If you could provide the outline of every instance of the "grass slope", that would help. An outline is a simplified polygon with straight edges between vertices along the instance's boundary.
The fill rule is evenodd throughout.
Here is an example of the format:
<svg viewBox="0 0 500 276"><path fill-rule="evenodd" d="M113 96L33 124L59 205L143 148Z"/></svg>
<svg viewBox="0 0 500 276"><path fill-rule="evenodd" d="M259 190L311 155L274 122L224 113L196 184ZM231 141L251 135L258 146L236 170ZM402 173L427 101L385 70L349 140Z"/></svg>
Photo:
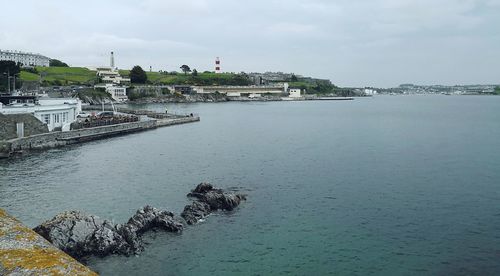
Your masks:
<svg viewBox="0 0 500 276"><path fill-rule="evenodd" d="M178 84L187 84L194 85L192 84L215 85L227 83L230 84L235 82L237 74L227 73L220 73L218 74L210 72L204 73L199 72L197 76L195 77L189 74L185 75L182 73L175 75L166 74L158 72L146 72L148 79L148 83L169 85ZM119 73L124 76L129 76L130 70L119 70Z"/></svg>
<svg viewBox="0 0 500 276"><path fill-rule="evenodd" d="M96 75L96 71L92 71L86 68L76 67L36 67L35 69L38 74L32 73L33 72L21 71L20 77L24 81L36 81L40 79L41 74L44 85L68 85L89 84L94 82L97 80Z"/></svg>

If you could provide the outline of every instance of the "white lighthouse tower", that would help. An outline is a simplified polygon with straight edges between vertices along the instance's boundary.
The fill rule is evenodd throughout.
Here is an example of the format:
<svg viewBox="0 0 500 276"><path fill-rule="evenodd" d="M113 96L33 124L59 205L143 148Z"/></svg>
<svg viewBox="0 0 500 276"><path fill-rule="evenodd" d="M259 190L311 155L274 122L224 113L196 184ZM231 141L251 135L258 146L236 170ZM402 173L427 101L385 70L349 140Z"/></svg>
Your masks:
<svg viewBox="0 0 500 276"><path fill-rule="evenodd" d="M216 57L215 64L215 73L221 73L221 70L220 61L219 57Z"/></svg>
<svg viewBox="0 0 500 276"><path fill-rule="evenodd" d="M115 69L114 55L113 51L111 51L110 58L110 66L112 71L116 70Z"/></svg>

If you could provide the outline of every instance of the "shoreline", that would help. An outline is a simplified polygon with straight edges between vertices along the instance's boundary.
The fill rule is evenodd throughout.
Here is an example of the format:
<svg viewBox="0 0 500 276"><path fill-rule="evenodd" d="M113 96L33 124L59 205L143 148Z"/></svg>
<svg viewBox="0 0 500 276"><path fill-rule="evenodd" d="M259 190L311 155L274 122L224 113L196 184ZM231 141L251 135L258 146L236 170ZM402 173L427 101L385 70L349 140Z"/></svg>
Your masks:
<svg viewBox="0 0 500 276"><path fill-rule="evenodd" d="M320 101L329 100L336 101L349 100L353 100L357 97L323 96L325 97L302 97L298 98L276 97L265 97L267 96L251 98L245 97L202 97L195 95L186 95L182 98L178 97L158 97L144 98L135 100L131 100L126 102L120 103L112 103L115 105L138 104L145 104L168 103L212 103L235 102L285 102L308 101ZM90 104L86 106L93 106L97 107L100 104Z"/></svg>

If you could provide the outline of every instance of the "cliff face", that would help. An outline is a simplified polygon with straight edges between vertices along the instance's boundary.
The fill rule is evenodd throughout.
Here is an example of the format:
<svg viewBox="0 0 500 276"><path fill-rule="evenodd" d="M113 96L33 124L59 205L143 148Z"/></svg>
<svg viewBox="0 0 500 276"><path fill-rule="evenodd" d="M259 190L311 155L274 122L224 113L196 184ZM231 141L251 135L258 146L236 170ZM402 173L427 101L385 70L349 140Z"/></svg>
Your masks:
<svg viewBox="0 0 500 276"><path fill-rule="evenodd" d="M16 124L20 122L24 122L24 132L25 136L29 136L48 132L48 127L43 123L30 114L12 114L6 115L0 114L0 140L6 140L13 139L17 138L17 128Z"/></svg>

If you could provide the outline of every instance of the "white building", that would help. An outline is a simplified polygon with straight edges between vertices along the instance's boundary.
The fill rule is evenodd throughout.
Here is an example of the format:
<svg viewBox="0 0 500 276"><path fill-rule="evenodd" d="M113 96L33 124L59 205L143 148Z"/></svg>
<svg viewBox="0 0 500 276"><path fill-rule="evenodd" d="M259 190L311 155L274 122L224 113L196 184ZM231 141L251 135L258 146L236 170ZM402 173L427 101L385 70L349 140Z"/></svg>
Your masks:
<svg viewBox="0 0 500 276"><path fill-rule="evenodd" d="M37 103L4 105L0 102L0 113L5 114L19 114L26 113L31 114L43 123L47 124L49 131L51 131L55 128L60 127L63 131L70 130L70 124L76 121L76 117L82 110L81 100L73 98L49 98L47 99L39 99Z"/></svg>
<svg viewBox="0 0 500 276"><path fill-rule="evenodd" d="M378 94L377 90L373 89L365 88L364 90L364 94L367 95L371 96L376 95Z"/></svg>
<svg viewBox="0 0 500 276"><path fill-rule="evenodd" d="M120 102L124 102L128 100L128 98L126 94L126 91L127 87L121 86L110 85L106 85L105 89L112 97L115 101Z"/></svg>
<svg viewBox="0 0 500 276"><path fill-rule="evenodd" d="M289 97L292 98L300 98L301 96L301 89L297 88L293 88L289 89Z"/></svg>
<svg viewBox="0 0 500 276"><path fill-rule="evenodd" d="M94 89L105 89L106 92L110 94L113 99L118 102L124 102L128 100L128 96L126 94L126 90L128 87L126 86L118 85L111 83L102 83L94 85Z"/></svg>
<svg viewBox="0 0 500 276"><path fill-rule="evenodd" d="M193 90L198 94L217 93L224 94L230 97L238 97L247 96L258 97L264 95L271 95L278 96L283 94L288 91L288 82L283 84L273 85L247 86L193 86Z"/></svg>
<svg viewBox="0 0 500 276"><path fill-rule="evenodd" d="M96 70L97 72L97 76L101 78L102 82L106 84L112 84L119 85L130 84L131 81L130 78L122 77L119 73L118 71L111 67L98 67L96 68L92 67L88 67L89 69L92 68L91 70Z"/></svg>
<svg viewBox="0 0 500 276"><path fill-rule="evenodd" d="M48 67L50 59L47 57L40 54L36 54L32 53L18 51L0 50L0 60L13 61L17 63L21 63L23 67L40 66Z"/></svg>

